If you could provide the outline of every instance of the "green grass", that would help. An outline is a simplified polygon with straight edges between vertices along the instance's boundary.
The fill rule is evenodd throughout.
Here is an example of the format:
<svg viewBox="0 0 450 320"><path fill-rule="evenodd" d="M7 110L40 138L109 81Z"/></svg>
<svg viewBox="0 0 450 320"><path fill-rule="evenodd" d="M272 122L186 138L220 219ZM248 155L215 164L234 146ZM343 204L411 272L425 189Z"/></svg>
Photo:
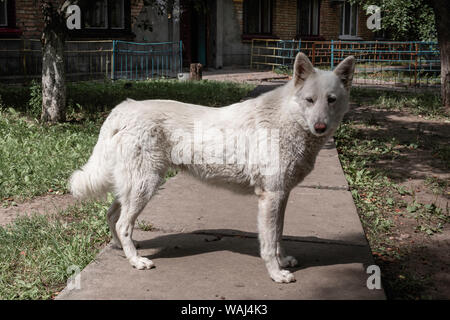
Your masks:
<svg viewBox="0 0 450 320"><path fill-rule="evenodd" d="M408 259L409 249L400 245L396 239L402 227L397 224L408 217L411 224L409 233L419 233L426 237L443 231L444 226L450 222L449 207L439 207L434 203L421 203L416 199L415 191L398 184L391 179L390 167L377 164L393 162L405 156L404 151L417 149L429 150L430 146L424 147L421 139L401 142L394 137L387 135L373 135L373 132L380 128L379 120L366 116L366 120L352 121L345 119L336 132L335 139L339 157L364 229L376 262L382 267L383 282L389 299L428 298L421 295L430 281L402 263ZM440 101L431 94L406 94L353 88L352 93L353 101L379 109L401 109L410 113L419 114L439 119L443 124L449 118L438 109ZM444 194L448 185L447 181L433 177L429 177L423 182L436 196ZM436 157L444 164L449 161L447 148L437 139L431 148Z"/></svg>
<svg viewBox="0 0 450 320"><path fill-rule="evenodd" d="M353 79L372 79L374 80L391 82L408 85L413 85L416 78L416 84L427 85L439 85L441 80L438 72L425 72L427 71L418 72L415 78L414 70L412 71L406 71L384 70L371 70L372 67L368 67L367 70L363 68L356 72Z"/></svg>
<svg viewBox="0 0 450 320"><path fill-rule="evenodd" d="M335 134L337 148L342 166L351 189L354 200L360 214L361 220L366 231L366 235L371 243L372 250L381 250L384 245L383 240L389 233L394 223L391 216L385 214L387 208L394 209L395 205L393 201L394 197L393 190L394 183L379 170L371 169L370 165L377 160L383 157L385 159L393 159L398 155L395 149L398 143L394 140L381 139L377 140L373 139L366 139L362 131L355 128L350 124L343 122Z"/></svg>
<svg viewBox="0 0 450 320"><path fill-rule="evenodd" d="M11 224L5 227L0 227L0 299L49 299L66 285L66 281L71 275L68 271L68 267L75 266L81 270L94 259L101 247L110 239L108 226L106 220L107 203L91 202L79 206L75 206L57 215L48 216L40 215L35 215L19 217Z"/></svg>
<svg viewBox="0 0 450 320"><path fill-rule="evenodd" d="M66 123L52 126L43 125L20 116L13 110L0 111L0 151L0 200L10 197L21 198L27 198L46 193L50 189L57 191L66 191L66 181L75 168L79 167L85 163L95 144L102 119L75 124Z"/></svg>
<svg viewBox="0 0 450 320"><path fill-rule="evenodd" d="M395 224L393 219L396 215L405 214L417 220L417 231L423 232L429 235L440 232L445 224L450 222L450 217L448 212L431 204L423 204L413 200L410 204L400 200L403 196L408 195L415 199L414 191L408 190L402 186L400 186L389 178L388 172L374 167L374 163L381 160L385 161L394 160L402 156L399 150L405 149L409 147L408 143L403 144L394 139L379 137L375 139L369 139L364 133L364 129L355 128L354 124L344 121L340 126L335 135L337 148L343 169L352 192L353 198L358 209L360 217L373 251L381 252L386 245L392 244L388 239L392 228ZM430 180L429 184L438 183ZM438 185L443 189L442 182Z"/></svg>
<svg viewBox="0 0 450 320"><path fill-rule="evenodd" d="M69 107L69 122L51 125L42 125L35 119L40 109L39 87L0 87L0 182L0 200L4 200L4 205L11 204L10 198L22 200L46 193L50 190L67 192L67 180L72 172L86 162L97 139L98 133L107 111L126 98L143 99L175 99L181 101L217 107L237 102L247 95L254 86L233 83L201 82L153 81L149 82L81 83L68 85ZM92 261L102 246L109 241L110 235L105 216L111 197L105 202L90 202L75 206L55 215L34 215L17 218L14 222L4 227L0 227L0 299L50 299L66 285L66 281L71 275L68 271L68 267L75 266L81 270ZM148 231L152 229L151 223L139 221L137 226ZM169 170L166 179L175 175L177 171Z"/></svg>
<svg viewBox="0 0 450 320"><path fill-rule="evenodd" d="M406 92L390 91L370 89L360 88L352 88L350 95L352 100L356 103L368 105L371 105L377 108L387 110L403 110L413 114L427 117L448 120L450 120L450 118L442 108L440 94L437 92Z"/></svg>

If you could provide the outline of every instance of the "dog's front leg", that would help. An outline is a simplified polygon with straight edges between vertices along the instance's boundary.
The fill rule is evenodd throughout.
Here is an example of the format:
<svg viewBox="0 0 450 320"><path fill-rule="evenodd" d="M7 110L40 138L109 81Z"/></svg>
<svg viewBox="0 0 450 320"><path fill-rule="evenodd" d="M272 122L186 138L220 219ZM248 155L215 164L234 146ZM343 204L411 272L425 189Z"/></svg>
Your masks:
<svg viewBox="0 0 450 320"><path fill-rule="evenodd" d="M286 193L281 200L281 205L279 211L277 215L277 258L279 262L280 267L284 268L285 267L293 267L298 264L297 260L292 256L285 255L285 251L282 245L282 238L284 223L285 212L288 200L289 194L290 193Z"/></svg>
<svg viewBox="0 0 450 320"><path fill-rule="evenodd" d="M284 209L286 205L288 194L284 192L270 192L264 191L259 194L259 200L258 204L259 208L258 217L258 223L260 247L261 256L265 263L270 276L275 282L286 283L295 281L295 278L293 274L287 270L281 269L279 258L282 253L280 244L282 233L282 228Z"/></svg>

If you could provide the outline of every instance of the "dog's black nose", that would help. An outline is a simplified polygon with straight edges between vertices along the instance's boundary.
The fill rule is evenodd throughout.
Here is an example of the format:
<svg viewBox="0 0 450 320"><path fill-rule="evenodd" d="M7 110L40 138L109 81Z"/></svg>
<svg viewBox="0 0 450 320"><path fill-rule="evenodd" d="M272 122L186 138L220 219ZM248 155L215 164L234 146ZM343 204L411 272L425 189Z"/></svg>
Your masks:
<svg viewBox="0 0 450 320"><path fill-rule="evenodd" d="M325 123L321 123L319 122L314 125L314 127L315 131L320 134L325 132L327 128L327 127Z"/></svg>

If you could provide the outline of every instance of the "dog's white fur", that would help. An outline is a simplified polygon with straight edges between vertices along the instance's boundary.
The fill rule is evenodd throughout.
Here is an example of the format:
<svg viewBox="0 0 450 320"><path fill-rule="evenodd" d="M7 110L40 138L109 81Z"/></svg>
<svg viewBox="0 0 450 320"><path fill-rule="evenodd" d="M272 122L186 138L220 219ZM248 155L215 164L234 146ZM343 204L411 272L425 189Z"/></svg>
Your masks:
<svg viewBox="0 0 450 320"><path fill-rule="evenodd" d="M102 126L98 141L88 162L70 178L71 193L77 198L99 197L109 191L114 192L116 198L108 211L108 221L115 243L123 248L125 255L132 265L138 269L147 269L153 267L153 262L146 258L138 256L132 237L135 220L161 184L169 167L182 169L207 182L231 188L237 192L254 192L259 199L258 225L261 256L265 262L270 276L276 282L295 282L294 274L282 268L296 266L297 260L284 254L281 244L284 214L290 190L305 178L313 168L317 154L338 126L348 108L348 97L354 70L354 57L349 57L342 61L333 72L314 69L308 58L300 52L295 59L293 79L286 85L253 99L221 108L212 108L166 100L135 101L128 99L114 108ZM176 130L193 131L196 124L200 124L204 129L231 130L250 134L261 128L279 130L279 165L271 175L264 174L258 164L228 164L188 163L174 164L172 151L175 145L188 153L192 144L175 141L173 134ZM319 123L327 125L325 132L320 133L314 126ZM202 145L207 149L215 140L204 138ZM250 149L258 143L250 140Z"/></svg>

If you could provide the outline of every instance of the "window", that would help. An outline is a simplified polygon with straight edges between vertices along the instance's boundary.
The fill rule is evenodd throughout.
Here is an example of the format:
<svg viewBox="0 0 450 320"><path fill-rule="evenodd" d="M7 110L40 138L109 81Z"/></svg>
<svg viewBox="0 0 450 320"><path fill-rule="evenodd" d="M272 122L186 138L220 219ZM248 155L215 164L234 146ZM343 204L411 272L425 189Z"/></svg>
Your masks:
<svg viewBox="0 0 450 320"><path fill-rule="evenodd" d="M95 1L88 2L83 11L84 15L84 22L85 28L100 28L102 29L107 28L108 12L107 4L107 0L93 0Z"/></svg>
<svg viewBox="0 0 450 320"><path fill-rule="evenodd" d="M84 1L81 6L82 14L84 17L84 27L88 29L124 29L125 25L124 17L125 11L124 0L92 0L88 1Z"/></svg>
<svg viewBox="0 0 450 320"><path fill-rule="evenodd" d="M341 11L341 16L340 35L343 36L356 37L357 35L357 26L358 6L356 5L351 5L350 3L346 2L342 4Z"/></svg>
<svg viewBox="0 0 450 320"><path fill-rule="evenodd" d="M319 18L320 0L299 0L297 8L297 17L298 35L319 35Z"/></svg>
<svg viewBox="0 0 450 320"><path fill-rule="evenodd" d="M8 26L8 11L7 0L3 0L3 1L0 0L0 27L4 27Z"/></svg>
<svg viewBox="0 0 450 320"><path fill-rule="evenodd" d="M244 34L266 34L268 35L272 33L272 0L244 0Z"/></svg>
<svg viewBox="0 0 450 320"><path fill-rule="evenodd" d="M123 29L124 27L124 0L115 0L117 1L113 1L113 3L111 7L111 28L118 29Z"/></svg>

